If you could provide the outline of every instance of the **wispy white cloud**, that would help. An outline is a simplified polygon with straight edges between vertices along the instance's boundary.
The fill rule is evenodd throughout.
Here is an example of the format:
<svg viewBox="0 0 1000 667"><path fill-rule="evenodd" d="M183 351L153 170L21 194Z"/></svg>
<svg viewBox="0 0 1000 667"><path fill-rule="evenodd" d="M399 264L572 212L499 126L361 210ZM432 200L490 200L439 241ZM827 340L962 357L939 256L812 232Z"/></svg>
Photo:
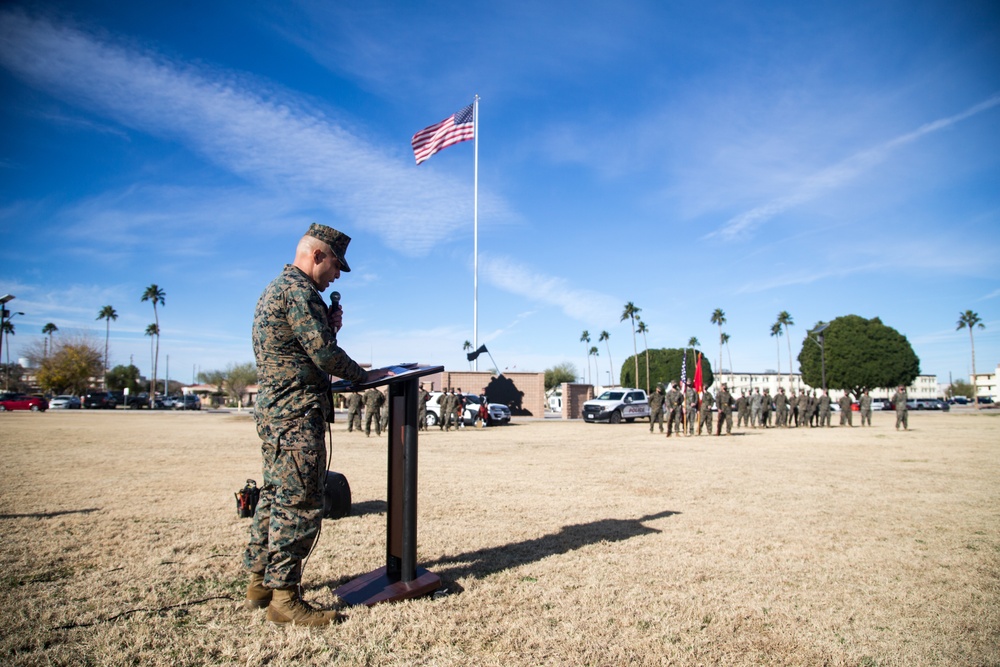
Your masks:
<svg viewBox="0 0 1000 667"><path fill-rule="evenodd" d="M803 179L791 192L729 219L721 228L706 235L705 238L718 237L728 240L743 238L772 218L794 207L835 191L858 178L889 158L893 152L930 134L943 130L971 117L1000 105L1000 95L995 95L959 113L928 123L911 132L899 136L871 148L861 151L842 161Z"/></svg>
<svg viewBox="0 0 1000 667"><path fill-rule="evenodd" d="M547 275L534 270L515 260L506 257L480 256L480 269L485 280L497 287L526 299L531 302L558 308L566 315L578 321L588 323L597 323L611 322L615 313L619 312L620 305L619 299L594 290L582 289L564 278Z"/></svg>
<svg viewBox="0 0 1000 667"><path fill-rule="evenodd" d="M291 95L263 94L264 84L251 87L234 75L199 70L159 55L121 46L80 29L10 10L0 14L0 63L19 77L57 97L77 103L132 128L179 141L209 161L253 183L302 202L311 201L380 236L388 246L403 254L422 255L467 225L471 204L471 183L455 181L431 168L416 168L402 143L398 151L387 151L352 132L346 125L298 101ZM482 195L481 213L502 219L506 214L506 203L487 192Z"/></svg>

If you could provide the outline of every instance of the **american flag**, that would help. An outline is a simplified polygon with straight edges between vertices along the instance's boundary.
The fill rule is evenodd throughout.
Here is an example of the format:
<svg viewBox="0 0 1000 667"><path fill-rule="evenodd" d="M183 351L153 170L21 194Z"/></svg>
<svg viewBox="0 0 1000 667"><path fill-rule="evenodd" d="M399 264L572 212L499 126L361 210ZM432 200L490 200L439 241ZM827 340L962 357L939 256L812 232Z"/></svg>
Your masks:
<svg viewBox="0 0 1000 667"><path fill-rule="evenodd" d="M682 358L681 379L680 377L681 385L681 391L686 391L686 356L687 348L685 348L684 353Z"/></svg>
<svg viewBox="0 0 1000 667"><path fill-rule="evenodd" d="M411 141L416 161L418 165L439 151L452 145L475 138L474 119L474 105L470 104L443 121L430 126L416 133Z"/></svg>

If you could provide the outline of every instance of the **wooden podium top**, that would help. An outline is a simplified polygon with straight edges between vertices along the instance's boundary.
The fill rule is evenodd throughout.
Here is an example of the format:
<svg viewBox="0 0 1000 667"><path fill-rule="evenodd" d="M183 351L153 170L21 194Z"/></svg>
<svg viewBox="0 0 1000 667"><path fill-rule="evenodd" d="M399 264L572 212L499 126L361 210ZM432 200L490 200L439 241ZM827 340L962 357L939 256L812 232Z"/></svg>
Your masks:
<svg viewBox="0 0 1000 667"><path fill-rule="evenodd" d="M370 370L369 373L386 370L389 374L372 381L357 383L346 380L342 380L332 383L331 392L338 393L356 391L385 385L404 380L408 380L444 371L444 366L428 366L415 363L404 363Z"/></svg>

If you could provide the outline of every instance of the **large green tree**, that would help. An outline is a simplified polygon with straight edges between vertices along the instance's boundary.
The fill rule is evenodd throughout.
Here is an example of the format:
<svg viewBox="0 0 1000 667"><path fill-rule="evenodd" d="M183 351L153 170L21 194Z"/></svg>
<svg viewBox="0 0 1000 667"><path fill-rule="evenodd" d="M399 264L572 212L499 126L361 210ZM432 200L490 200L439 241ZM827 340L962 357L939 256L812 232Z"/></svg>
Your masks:
<svg viewBox="0 0 1000 667"><path fill-rule="evenodd" d="M102 351L87 340L77 339L75 340L63 341L50 348L48 356L42 361L36 376L38 384L43 390L58 394L66 393L80 395L92 386L92 380L101 377L103 369Z"/></svg>
<svg viewBox="0 0 1000 667"><path fill-rule="evenodd" d="M920 373L919 360L905 336L883 323L878 317L867 319L853 314L834 319L823 333L827 387L848 391L857 396L864 388L887 388L901 385L909 386ZM804 382L814 388L822 385L822 353L814 335L810 334L804 342L798 358Z"/></svg>
<svg viewBox="0 0 1000 667"><path fill-rule="evenodd" d="M121 391L127 388L130 394L135 394L142 390L140 383L140 371L134 364L126 365L118 365L109 370L106 376L106 386L108 390L115 391Z"/></svg>
<svg viewBox="0 0 1000 667"><path fill-rule="evenodd" d="M680 380L682 362L685 350L673 348L663 348L647 350L649 361L649 384L652 388L660 384L665 385L671 381ZM640 375L637 382L633 374L633 368L632 359L627 359L621 369L621 385L628 387L639 387L644 386L647 377L640 366ZM714 383L714 373L709 358L703 355L702 362L703 383L706 388ZM687 366L687 376L688 382L692 382L694 375L694 365L689 362ZM699 350L694 350L696 359Z"/></svg>
<svg viewBox="0 0 1000 667"><path fill-rule="evenodd" d="M544 371L544 384L546 392L564 383L571 382L575 382L577 375L576 367L570 362L563 362Z"/></svg>

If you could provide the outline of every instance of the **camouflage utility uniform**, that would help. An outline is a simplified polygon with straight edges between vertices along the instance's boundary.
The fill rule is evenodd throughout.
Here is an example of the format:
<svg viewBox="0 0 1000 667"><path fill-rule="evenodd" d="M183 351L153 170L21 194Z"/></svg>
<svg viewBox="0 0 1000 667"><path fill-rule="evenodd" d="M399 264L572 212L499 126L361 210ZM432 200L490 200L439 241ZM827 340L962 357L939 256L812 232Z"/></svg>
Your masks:
<svg viewBox="0 0 1000 667"><path fill-rule="evenodd" d="M872 401L867 389L859 399L859 403L861 422L861 426L871 426Z"/></svg>
<svg viewBox="0 0 1000 667"><path fill-rule="evenodd" d="M825 390L819 400L818 406L819 422L820 427L824 426L831 427L831 399Z"/></svg>
<svg viewBox="0 0 1000 667"><path fill-rule="evenodd" d="M701 435L703 426L707 425L707 435L712 435L712 430L713 414L712 410L715 400L706 388L702 393L697 433Z"/></svg>
<svg viewBox="0 0 1000 667"><path fill-rule="evenodd" d="M731 434L733 422L732 417L732 397L726 385L723 384L716 398L719 411L716 435L721 435L724 421L727 435Z"/></svg>
<svg viewBox="0 0 1000 667"><path fill-rule="evenodd" d="M908 430L908 417L907 394L904 388L899 388L890 400L894 406L896 414L896 431L902 425L904 430Z"/></svg>
<svg viewBox="0 0 1000 667"><path fill-rule="evenodd" d="M362 403L360 394L356 392L352 392L348 399L347 413L348 421L348 432L352 432L356 428L360 431L362 427L361 414Z"/></svg>
<svg viewBox="0 0 1000 667"><path fill-rule="evenodd" d="M258 374L259 392L256 399L255 416L258 434L262 442L263 482L243 563L251 573L264 574L263 585L271 589L289 589L300 583L302 561L307 555L317 535L322 518L326 460L325 436L328 416L332 415L329 375L357 382L366 380L368 374L338 346L335 333L329 325L327 309L314 283L305 273L292 265L287 265L282 273L265 289L256 306L252 331L252 340Z"/></svg>
<svg viewBox="0 0 1000 667"><path fill-rule="evenodd" d="M688 435L694 435L695 428L698 417L698 395L693 387L688 387L685 392L685 404L686 408L685 415Z"/></svg>
<svg viewBox="0 0 1000 667"><path fill-rule="evenodd" d="M378 389L370 388L364 393L365 429L366 435L370 436L373 421L376 433L380 437L382 430L380 415L380 409L385 399L383 394Z"/></svg>
<svg viewBox="0 0 1000 667"><path fill-rule="evenodd" d="M839 425L842 426L846 425L853 426L852 404L852 400L849 394L845 393L838 401L841 411Z"/></svg>
<svg viewBox="0 0 1000 667"><path fill-rule="evenodd" d="M667 437L671 436L672 432L676 432L681 433L682 429L681 420L681 411L680 407L683 397L674 383L665 394L667 429Z"/></svg>
<svg viewBox="0 0 1000 667"><path fill-rule="evenodd" d="M650 433L654 433L654 424L658 423L660 432L664 432L663 423L665 397L661 387L657 387L653 394L649 397L650 417Z"/></svg>

